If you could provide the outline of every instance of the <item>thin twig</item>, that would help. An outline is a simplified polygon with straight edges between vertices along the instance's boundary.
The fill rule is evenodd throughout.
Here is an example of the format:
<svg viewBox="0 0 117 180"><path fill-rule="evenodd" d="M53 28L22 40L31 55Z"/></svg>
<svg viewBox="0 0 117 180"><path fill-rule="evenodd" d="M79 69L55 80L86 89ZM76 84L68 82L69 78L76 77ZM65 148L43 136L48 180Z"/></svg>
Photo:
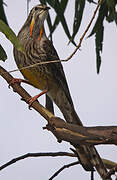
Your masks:
<svg viewBox="0 0 117 180"><path fill-rule="evenodd" d="M75 162L65 165L56 172L55 173L51 178L48 179L51 180L52 180L65 169L71 167L75 165L78 165L79 163L79 161L75 161Z"/></svg>
<svg viewBox="0 0 117 180"><path fill-rule="evenodd" d="M81 46L83 40L86 35L86 34L88 31L95 17L99 7L102 1L103 0L99 0L93 15L89 23L86 28L86 29L82 35L79 42L77 46L70 56L67 56L69 57L63 60L57 60L47 61L36 63L35 64L24 67L17 69L9 71L7 72L11 73L19 71L26 69L35 67L36 66L40 65L44 64L42 65L46 64L55 63L62 62L66 62L70 60L75 54Z"/></svg>
<svg viewBox="0 0 117 180"><path fill-rule="evenodd" d="M76 157L76 155L72 153L64 152L49 152L47 153L28 153L13 159L4 164L5 165L0 166L0 170L2 170L7 167L17 162L18 161L31 157L45 157L43 156L51 157L49 156L53 157L64 156L72 157Z"/></svg>

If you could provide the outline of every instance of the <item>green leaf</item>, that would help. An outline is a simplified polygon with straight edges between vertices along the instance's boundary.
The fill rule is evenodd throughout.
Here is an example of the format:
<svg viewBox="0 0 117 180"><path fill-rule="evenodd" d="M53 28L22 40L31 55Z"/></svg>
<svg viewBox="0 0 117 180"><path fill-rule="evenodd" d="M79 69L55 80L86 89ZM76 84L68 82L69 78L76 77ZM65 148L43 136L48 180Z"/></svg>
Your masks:
<svg viewBox="0 0 117 180"><path fill-rule="evenodd" d="M74 17L73 30L72 38L73 40L78 31L79 30L82 19L83 14L85 5L85 0L76 0L75 3L75 13Z"/></svg>
<svg viewBox="0 0 117 180"><path fill-rule="evenodd" d="M101 25L102 25L103 22L105 17L106 17L108 13L108 10L107 5L105 0L104 3L102 3L101 7L100 7L97 19L95 24L92 30L92 31L88 37L89 37L96 33Z"/></svg>
<svg viewBox="0 0 117 180"><path fill-rule="evenodd" d="M57 15L54 21L51 32L50 31L50 35L54 32L58 25L60 21L59 16L60 15ZM68 0L61 0L60 3L63 13L64 13L68 2Z"/></svg>
<svg viewBox="0 0 117 180"><path fill-rule="evenodd" d="M111 22L115 20L115 4L114 0L106 0L108 8L108 14L106 20L109 22Z"/></svg>
<svg viewBox="0 0 117 180"><path fill-rule="evenodd" d="M96 47L96 63L97 73L99 74L101 63L101 58L100 53Z"/></svg>
<svg viewBox="0 0 117 180"><path fill-rule="evenodd" d="M93 35L94 34L95 34L95 38L96 50L96 59L97 73L99 73L101 64L101 55L103 44L103 35L104 31L103 22L105 17L107 16L108 10L107 5L105 0L104 2L101 6L99 10L99 12L98 17L91 33L89 36L89 37Z"/></svg>
<svg viewBox="0 0 117 180"><path fill-rule="evenodd" d="M49 2L53 2L53 1L47 0L45 0L49 3L47 4L53 5L52 6L57 14L58 14L59 18L60 21L67 36L70 41L76 46L75 42L73 41L71 41L71 37L68 27L66 20L63 13L63 10L62 10L60 2L58 0L54 1L55 2L53 4Z"/></svg>
<svg viewBox="0 0 117 180"><path fill-rule="evenodd" d="M104 30L103 23L99 28L97 32L96 33L95 37L96 49L96 59L97 69L97 73L99 73L101 64L101 55L103 44L103 36Z"/></svg>
<svg viewBox="0 0 117 180"><path fill-rule="evenodd" d="M46 1L50 6L54 8L55 6L55 1L53 0L46 0Z"/></svg>
<svg viewBox="0 0 117 180"><path fill-rule="evenodd" d="M3 4L4 6L3 0L0 0L0 19L2 20L8 25L7 19L5 14Z"/></svg>
<svg viewBox="0 0 117 180"><path fill-rule="evenodd" d="M115 12L115 22L117 26L117 12Z"/></svg>
<svg viewBox="0 0 117 180"><path fill-rule="evenodd" d="M51 35L52 28L52 24L50 16L50 14L48 12L47 22L49 29L50 33L49 37L50 36L52 42L52 33Z"/></svg>
<svg viewBox="0 0 117 180"><path fill-rule="evenodd" d="M46 4L46 0L39 0L41 4Z"/></svg>
<svg viewBox="0 0 117 180"><path fill-rule="evenodd" d="M7 38L8 39L10 40L13 45L17 48L17 50L21 51L23 54L23 48L20 43L15 34L10 27L8 27L1 19L0 21L0 30Z"/></svg>
<svg viewBox="0 0 117 180"><path fill-rule="evenodd" d="M5 51L1 45L0 43L0 60L5 61L7 59L7 55Z"/></svg>
<svg viewBox="0 0 117 180"><path fill-rule="evenodd" d="M96 4L98 3L92 0L86 0L90 3Z"/></svg>

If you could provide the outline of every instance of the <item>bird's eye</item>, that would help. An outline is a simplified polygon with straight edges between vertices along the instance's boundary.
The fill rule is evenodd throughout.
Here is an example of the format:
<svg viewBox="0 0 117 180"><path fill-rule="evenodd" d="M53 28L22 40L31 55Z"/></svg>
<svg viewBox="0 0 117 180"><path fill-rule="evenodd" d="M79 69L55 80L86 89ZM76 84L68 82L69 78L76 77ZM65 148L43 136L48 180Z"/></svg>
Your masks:
<svg viewBox="0 0 117 180"><path fill-rule="evenodd" d="M35 11L36 11L40 8L37 7L35 7Z"/></svg>

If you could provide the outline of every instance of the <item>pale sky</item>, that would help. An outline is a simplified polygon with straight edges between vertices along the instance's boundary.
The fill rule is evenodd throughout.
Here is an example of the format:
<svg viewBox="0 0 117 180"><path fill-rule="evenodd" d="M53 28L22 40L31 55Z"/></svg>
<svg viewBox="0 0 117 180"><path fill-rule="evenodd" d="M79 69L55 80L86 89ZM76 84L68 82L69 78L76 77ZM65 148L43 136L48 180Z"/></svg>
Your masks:
<svg viewBox="0 0 117 180"><path fill-rule="evenodd" d="M101 70L99 75L96 74L96 65L95 48L94 37L84 39L81 48L69 62L63 64L75 108L85 126L93 126L116 125L117 119L117 88L116 79L117 75L116 40L115 41L116 33L116 27L115 23L108 24L106 21L104 24L105 28L103 53L102 54L102 63ZM42 127L46 125L46 121L39 114L33 110L29 111L27 106L28 105L21 101L19 96L10 89L8 89L7 83L0 77L1 91L1 104L0 113L1 117L0 134L1 139L0 144L0 163L1 165L14 158L29 152L45 152L68 151L71 146L67 143L63 142L60 144L57 143L55 137L48 131L43 131ZM31 180L37 180L41 179L46 180L50 178L55 172L64 165L77 160L76 158L65 158L67 157L51 158L42 157L40 158L30 158L16 163L12 165L0 172L0 180L22 180L26 179ZM4 0L8 7L5 7L9 25L15 32L17 34L27 17L26 6L26 0L19 1L11 0L13 1ZM71 43L68 47L68 40L60 25L53 36L54 45L61 59L65 59L71 54L75 47ZM90 173L84 171L83 168L79 165L63 171L60 175L55 178L57 180L84 179L90 179ZM4 63L0 62L2 66L8 70L12 70L17 68L13 58L12 45L0 32L0 42L3 46L8 54L8 60ZM116 146L102 145L97 147L101 156L114 161L117 162L117 150ZM95 4L91 8L87 2L87 4L82 25L78 34L76 37L76 42L79 42L80 36L84 31L92 15L95 8ZM74 9L73 2L70 2L65 13L71 30L72 30L72 17ZM32 96L39 93L40 91L30 86L22 84ZM30 2L30 9L39 2L37 0ZM39 100L41 104L45 105L45 98L43 95ZM15 77L22 77L21 72L11 74ZM58 116L63 117L56 107L55 114ZM95 180L101 179L96 173L95 175ZM50 12L54 18L54 10L50 10Z"/></svg>

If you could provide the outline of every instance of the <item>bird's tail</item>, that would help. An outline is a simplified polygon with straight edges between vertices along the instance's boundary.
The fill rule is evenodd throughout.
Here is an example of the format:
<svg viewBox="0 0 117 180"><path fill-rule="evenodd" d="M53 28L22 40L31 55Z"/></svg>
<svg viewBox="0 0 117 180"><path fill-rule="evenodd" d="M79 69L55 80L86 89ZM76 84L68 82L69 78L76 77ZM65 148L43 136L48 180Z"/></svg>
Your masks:
<svg viewBox="0 0 117 180"><path fill-rule="evenodd" d="M78 147L76 149L77 154L80 162L85 170L88 171L94 171L93 165L92 164L90 160L91 160L89 155L88 146L82 145L78 145ZM67 109L64 107L60 107L64 117L66 121L70 123L75 124L82 126L83 126L83 125L73 106L71 105L72 106Z"/></svg>
<svg viewBox="0 0 117 180"><path fill-rule="evenodd" d="M81 164L86 171L94 171L94 166L100 175L101 176L103 175L102 170L106 172L104 173L107 173L107 171L104 165L102 160L99 155L95 147L91 145L90 146L88 145L78 145L76 148L76 152L78 156L80 164ZM73 106L71 104L71 108L70 109L66 111L65 108L61 108L62 114L63 112L64 117L67 122L82 126L83 126L83 125ZM73 143L72 145L74 145Z"/></svg>

